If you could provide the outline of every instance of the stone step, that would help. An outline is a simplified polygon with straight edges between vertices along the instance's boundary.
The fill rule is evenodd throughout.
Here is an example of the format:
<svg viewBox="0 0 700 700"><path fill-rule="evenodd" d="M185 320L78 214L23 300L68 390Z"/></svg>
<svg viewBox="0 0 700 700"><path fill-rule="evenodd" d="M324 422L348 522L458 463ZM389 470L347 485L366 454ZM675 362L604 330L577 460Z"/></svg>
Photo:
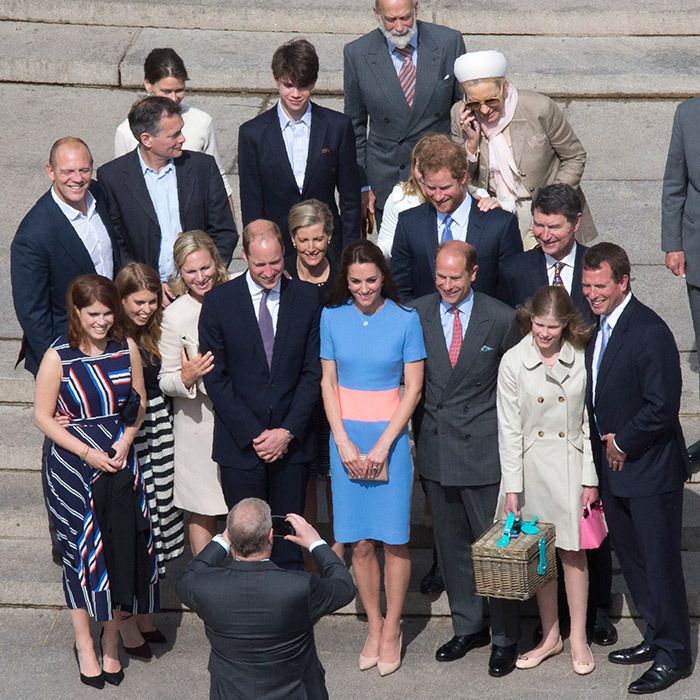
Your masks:
<svg viewBox="0 0 700 700"><path fill-rule="evenodd" d="M304 33L363 33L375 27L368 0L338 1L306 0L296 3L294 12L289 12L289 5L281 0L264 1L195 0L173 3L162 0L126 0L117 4L108 0L62 0L56 3L46 3L39 0L5 0L0 9L0 18L24 21L97 25L133 26L136 21L143 27L220 30L296 32L303 28ZM561 0L557 2L503 0L496 6L486 0L428 0L420 3L419 18L480 34L515 34L584 36L635 35L684 35L700 33L700 25L696 3L691 0L677 0L671 5L642 4L627 0L613 4L596 2L581 5L577 0Z"/></svg>
<svg viewBox="0 0 700 700"><path fill-rule="evenodd" d="M140 87L143 79L142 65L146 54L155 46L174 46L181 53L191 76L193 89L229 92L266 92L271 84L269 62L275 46L297 35L288 33L92 26L84 24L71 25L0 21L0 81L15 82ZM691 36L599 36L591 37L482 35L468 35L469 50L496 48L507 53L511 67L509 75L516 85L566 97L667 97L686 96L700 92L700 76L697 71L697 39ZM317 34L312 37L321 58L321 72L317 86L319 92L342 92L342 48L358 34L349 32L342 34ZM65 52L64 46L81 46L80 52Z"/></svg>

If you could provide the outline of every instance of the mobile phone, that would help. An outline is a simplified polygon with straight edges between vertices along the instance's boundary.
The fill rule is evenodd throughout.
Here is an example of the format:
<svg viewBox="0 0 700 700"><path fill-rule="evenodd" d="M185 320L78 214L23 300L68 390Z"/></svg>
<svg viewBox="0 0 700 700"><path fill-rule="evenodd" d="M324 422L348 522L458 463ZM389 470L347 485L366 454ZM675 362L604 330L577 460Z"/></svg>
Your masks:
<svg viewBox="0 0 700 700"><path fill-rule="evenodd" d="M186 334L181 337L181 342L188 360L192 360L199 352L198 342Z"/></svg>
<svg viewBox="0 0 700 700"><path fill-rule="evenodd" d="M274 515L272 517L272 522L273 536L282 538L288 535L296 535L296 532L293 526L286 520L286 516Z"/></svg>

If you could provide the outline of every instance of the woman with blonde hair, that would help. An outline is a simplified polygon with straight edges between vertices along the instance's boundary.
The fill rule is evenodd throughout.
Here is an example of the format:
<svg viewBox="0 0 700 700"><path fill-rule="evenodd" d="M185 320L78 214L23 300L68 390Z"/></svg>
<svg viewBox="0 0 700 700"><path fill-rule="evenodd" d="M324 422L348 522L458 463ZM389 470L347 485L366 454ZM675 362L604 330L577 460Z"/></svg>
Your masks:
<svg viewBox="0 0 700 700"><path fill-rule="evenodd" d="M174 484L174 505L189 512L188 537L193 555L202 550L217 531L217 517L228 513L222 492L218 465L210 459L214 423L213 410L202 380L203 376L213 369L213 356L211 352L201 355L199 351L198 322L204 295L216 286L228 281L228 273L211 238L203 231L196 230L182 233L175 242L173 250L175 275L169 282L169 286L178 297L164 312L160 343L161 365L159 384L163 393L173 398L174 456L175 477Z"/></svg>

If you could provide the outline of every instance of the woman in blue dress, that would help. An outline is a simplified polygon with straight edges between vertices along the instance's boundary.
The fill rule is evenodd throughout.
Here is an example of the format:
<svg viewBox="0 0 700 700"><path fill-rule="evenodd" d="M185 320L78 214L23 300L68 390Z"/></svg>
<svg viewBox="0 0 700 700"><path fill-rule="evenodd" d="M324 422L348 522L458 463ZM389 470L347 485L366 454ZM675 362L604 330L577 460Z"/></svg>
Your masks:
<svg viewBox="0 0 700 700"><path fill-rule="evenodd" d="M361 671L377 666L381 676L399 669L401 661L401 614L410 576L410 561L408 548L413 471L410 453L407 424L419 400L422 388L425 352L420 323L416 312L401 305L384 256L375 244L358 239L345 248L336 280L321 318L322 396L332 435L330 447L335 540L352 544L352 565L359 593L368 618L368 636L358 660ZM380 606L380 569L375 550L375 540L383 543L385 566L386 617L382 617ZM389 480L377 480L385 469ZM405 391L398 395L403 376Z"/></svg>
<svg viewBox="0 0 700 700"><path fill-rule="evenodd" d="M34 424L53 442L46 464L49 507L63 552L63 587L75 634L74 651L83 683L101 689L106 682L117 686L124 677L118 653L119 618L125 613L151 613L158 608L158 573L144 486L132 445L144 415L144 385L140 353L134 342L125 338L123 330L115 320L121 302L113 282L98 275L84 275L72 282L67 294L68 334L57 339L45 354L35 384ZM95 652L89 621L91 617L104 623L101 641L102 665ZM132 415L128 421L121 413L133 388L137 395L129 403Z"/></svg>

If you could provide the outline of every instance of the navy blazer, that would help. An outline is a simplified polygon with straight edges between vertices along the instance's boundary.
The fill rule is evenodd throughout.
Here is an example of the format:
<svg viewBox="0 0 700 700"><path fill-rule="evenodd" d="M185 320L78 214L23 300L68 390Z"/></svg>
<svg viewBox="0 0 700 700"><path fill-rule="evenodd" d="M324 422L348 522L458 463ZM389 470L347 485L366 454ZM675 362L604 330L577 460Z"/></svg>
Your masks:
<svg viewBox="0 0 700 700"><path fill-rule="evenodd" d="M10 268L13 299L16 315L24 334L18 362L25 359L25 368L35 375L45 352L55 339L66 332L67 322L65 297L68 286L78 276L97 272L87 250L70 222L55 202L49 189L36 203L21 222L12 242ZM118 245L109 217L103 190L94 180L89 189L96 201L96 209L112 241L114 273L118 271L120 264Z"/></svg>
<svg viewBox="0 0 700 700"><path fill-rule="evenodd" d="M161 236L157 216L150 197L136 149L101 166L97 172L98 179L105 190L112 224L119 241L122 264L131 261L144 263L158 270ZM183 231L198 229L205 231L210 235L226 265L230 263L238 236L219 169L213 157L200 152L183 151L181 156L173 160L176 170L180 220Z"/></svg>
<svg viewBox="0 0 700 700"><path fill-rule="evenodd" d="M251 470L260 463L251 443L264 429L284 427L295 436L281 461L293 463L308 462L315 454L315 441L308 427L313 408L319 396L321 375L319 338L320 296L317 286L298 281L282 278L279 310L271 368L268 366L252 300L244 274L214 289L205 295L199 322L199 339L201 352L213 351L215 368L203 378L215 410L215 420L212 459L222 465Z"/></svg>
<svg viewBox="0 0 700 700"><path fill-rule="evenodd" d="M433 292L435 288L435 257L438 246L437 214L434 208L428 202L399 214L392 251L391 270L402 301L406 302ZM495 297L501 267L506 259L523 251L521 238L516 217L511 213L498 208L487 212L479 210L476 200L472 198L467 229L467 242L476 247L479 270L473 287L477 291Z"/></svg>
<svg viewBox="0 0 700 700"><path fill-rule="evenodd" d="M597 380L595 403L592 394L592 363L595 341L595 335L586 349L586 364L588 375L587 399L594 459L605 483L613 495L621 497L642 497L669 492L680 488L690 473L686 447L678 417L681 393L681 373L679 355L672 333L664 321L653 311L633 297L622 313L611 335L601 363ZM607 464L605 446L600 437L614 432L616 444L627 456L622 471L613 471Z"/></svg>
<svg viewBox="0 0 700 700"><path fill-rule="evenodd" d="M549 285L545 255L539 246L531 250L512 257L505 261L499 272L497 297L513 308L523 304L533 296L541 287ZM596 321L587 300L583 295L582 284L582 260L587 247L577 242L573 274L571 297L575 307L587 321Z"/></svg>
<svg viewBox="0 0 700 700"><path fill-rule="evenodd" d="M290 208L300 201L315 198L327 204L333 215L334 235L331 242L333 257L338 261L341 250L360 235L361 214L360 199L360 176L356 158L354 132L349 118L341 113L312 104L310 140L303 187L300 194L287 154L278 119L277 106L243 124L239 129L238 146L238 161L242 220L244 225L261 218L275 221L284 235L287 258L291 257L293 250L287 222ZM338 193L340 209L336 203L336 189Z"/></svg>

